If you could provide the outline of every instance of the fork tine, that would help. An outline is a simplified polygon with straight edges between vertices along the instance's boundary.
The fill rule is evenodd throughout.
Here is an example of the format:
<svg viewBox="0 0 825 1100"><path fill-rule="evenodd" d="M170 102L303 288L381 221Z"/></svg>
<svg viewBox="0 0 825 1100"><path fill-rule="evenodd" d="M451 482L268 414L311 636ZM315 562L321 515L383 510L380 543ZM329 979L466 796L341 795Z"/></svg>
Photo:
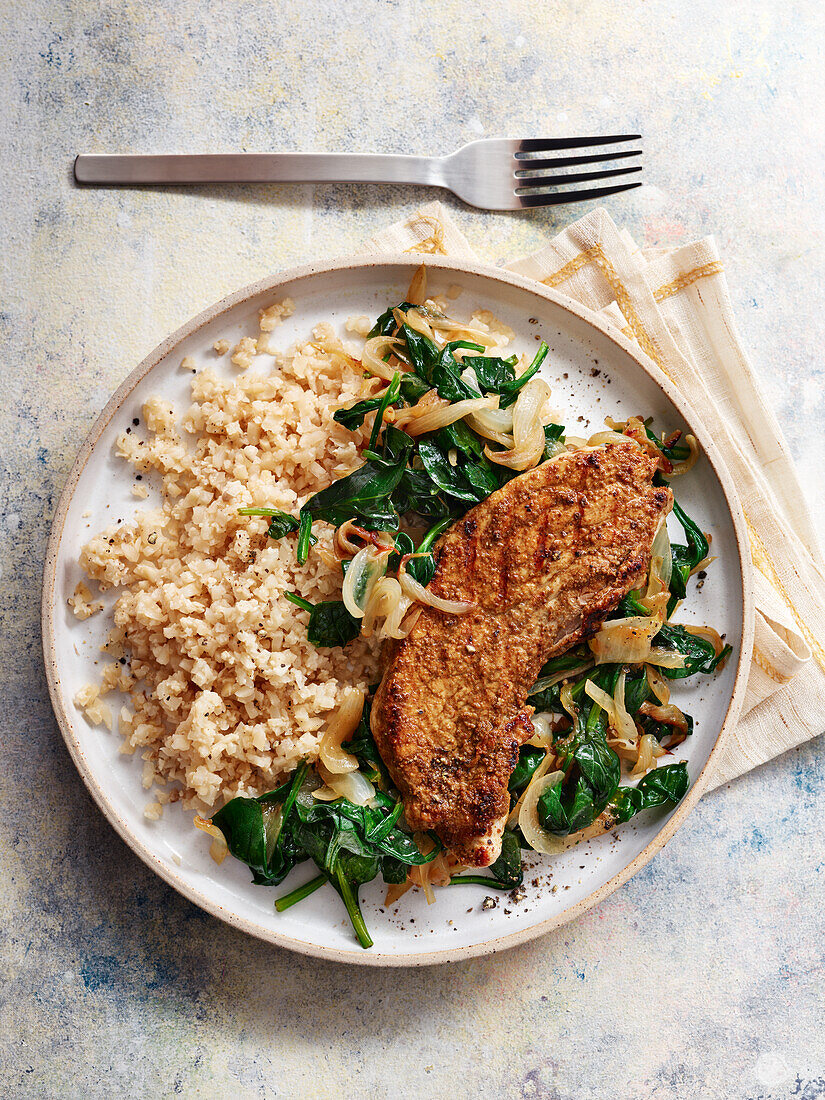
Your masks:
<svg viewBox="0 0 825 1100"><path fill-rule="evenodd" d="M608 161L643 155L641 150L623 151L546 159L530 158L517 159L518 167L515 171L516 178L525 178L535 172L542 170Z"/></svg>
<svg viewBox="0 0 825 1100"><path fill-rule="evenodd" d="M580 148L631 141L641 140L641 135L636 134L566 138L531 139L520 140L518 152L515 154L517 158L519 152L538 152L557 149Z"/></svg>
<svg viewBox="0 0 825 1100"><path fill-rule="evenodd" d="M522 177L517 181L523 186L516 187L516 194L522 194L534 191L539 187L556 186L605 179L616 176L631 174L642 171L642 165L609 170L569 174L556 176Z"/></svg>
<svg viewBox="0 0 825 1100"><path fill-rule="evenodd" d="M642 182L637 182L609 187L570 191L556 192L549 191L538 193L517 196L520 207L540 207L585 201L610 195L640 187Z"/></svg>

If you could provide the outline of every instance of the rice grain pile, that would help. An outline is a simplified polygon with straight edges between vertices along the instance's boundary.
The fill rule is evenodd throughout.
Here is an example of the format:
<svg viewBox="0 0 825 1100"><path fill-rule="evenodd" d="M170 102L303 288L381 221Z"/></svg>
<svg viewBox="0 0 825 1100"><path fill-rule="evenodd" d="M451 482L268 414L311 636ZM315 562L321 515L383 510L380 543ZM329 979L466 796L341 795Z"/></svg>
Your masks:
<svg viewBox="0 0 825 1100"><path fill-rule="evenodd" d="M118 437L118 453L142 474L154 470L162 480L163 507L138 513L133 523L105 530L83 548L80 564L101 589L119 590L102 684L84 686L76 701L93 721L111 722L111 710L99 698L111 690L127 690L131 703L120 711L118 722L125 752L143 754L143 787L156 790L146 816L159 817L163 803L180 799L193 809L214 808L237 794L259 794L272 788L305 757L315 759L326 719L348 685L366 686L378 676L378 645L359 638L343 649L316 649L306 640L307 613L283 598L291 590L311 601L340 598L341 570L331 553L331 527L315 524L319 540L304 566L297 565L294 534L276 542L267 538L268 519L238 515L240 507L271 506L295 515L308 497L360 464L361 434L348 431L332 420L335 409L374 390L378 380L366 380L328 325L320 325L311 339L281 359L269 374L243 374L229 382L207 367L192 376L192 405L179 423L171 403L156 396L144 405L145 439L134 430ZM261 316L261 333L269 332L276 317L288 315L287 303L277 303ZM89 604L85 597L78 604L84 614Z"/></svg>

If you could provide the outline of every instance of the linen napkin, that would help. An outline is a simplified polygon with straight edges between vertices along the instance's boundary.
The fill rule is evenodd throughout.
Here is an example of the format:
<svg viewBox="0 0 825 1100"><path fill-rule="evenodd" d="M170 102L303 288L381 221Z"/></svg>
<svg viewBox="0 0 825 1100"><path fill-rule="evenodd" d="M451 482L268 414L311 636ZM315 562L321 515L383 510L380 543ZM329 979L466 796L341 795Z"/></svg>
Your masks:
<svg viewBox="0 0 825 1100"><path fill-rule="evenodd" d="M548 286L592 310L634 342L660 367L701 413L704 428L716 442L736 486L745 513L754 570L755 642L741 717L720 748L704 787L708 791L825 731L825 579L820 548L782 431L763 397L736 330L722 262L712 237L673 249L642 249L599 207L573 223L534 254L504 265L510 270ZM479 258L441 203L433 203L373 236L364 246L364 252L436 253L479 262Z"/></svg>

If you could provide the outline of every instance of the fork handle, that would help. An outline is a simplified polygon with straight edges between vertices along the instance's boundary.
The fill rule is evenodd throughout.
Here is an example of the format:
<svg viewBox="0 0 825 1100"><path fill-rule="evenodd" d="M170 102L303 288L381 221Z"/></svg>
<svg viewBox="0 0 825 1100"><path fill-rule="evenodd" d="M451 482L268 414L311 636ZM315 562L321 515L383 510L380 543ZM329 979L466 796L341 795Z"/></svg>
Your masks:
<svg viewBox="0 0 825 1100"><path fill-rule="evenodd" d="M374 182L444 186L440 159L402 155L322 153L234 153L236 154L135 155L86 154L76 157L74 168L75 179L81 183L111 185L122 184L187 185L209 183L294 182Z"/></svg>

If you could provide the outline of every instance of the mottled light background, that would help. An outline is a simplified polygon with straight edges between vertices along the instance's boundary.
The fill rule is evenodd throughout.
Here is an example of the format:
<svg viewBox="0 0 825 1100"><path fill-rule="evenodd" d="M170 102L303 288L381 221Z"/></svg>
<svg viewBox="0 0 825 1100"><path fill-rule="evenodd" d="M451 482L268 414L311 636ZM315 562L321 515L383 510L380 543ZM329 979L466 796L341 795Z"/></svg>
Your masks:
<svg viewBox="0 0 825 1100"><path fill-rule="evenodd" d="M606 205L647 244L675 244L713 231L720 240L742 331L822 516L823 505L825 12L821 0L594 0L467 2L202 0L151 2L8 0L0 8L2 294L0 318L2 714L0 796L0 1029L2 1093L11 1097L489 1096L507 1098L771 1098L825 1096L822 743L812 744L707 797L671 845L624 889L577 923L500 957L417 971L374 972L302 959L246 938L197 911L149 873L104 823L70 764L51 713L41 666L38 601L43 549L53 508L80 441L112 389L164 335L221 295L283 266L349 251L371 232L434 195L401 188L319 187L94 192L71 187L71 160L78 151L186 151L295 148L444 152L476 136L640 130L645 137L647 187ZM482 254L501 260L533 247L584 208L510 216L478 214L450 202L461 225Z"/></svg>

